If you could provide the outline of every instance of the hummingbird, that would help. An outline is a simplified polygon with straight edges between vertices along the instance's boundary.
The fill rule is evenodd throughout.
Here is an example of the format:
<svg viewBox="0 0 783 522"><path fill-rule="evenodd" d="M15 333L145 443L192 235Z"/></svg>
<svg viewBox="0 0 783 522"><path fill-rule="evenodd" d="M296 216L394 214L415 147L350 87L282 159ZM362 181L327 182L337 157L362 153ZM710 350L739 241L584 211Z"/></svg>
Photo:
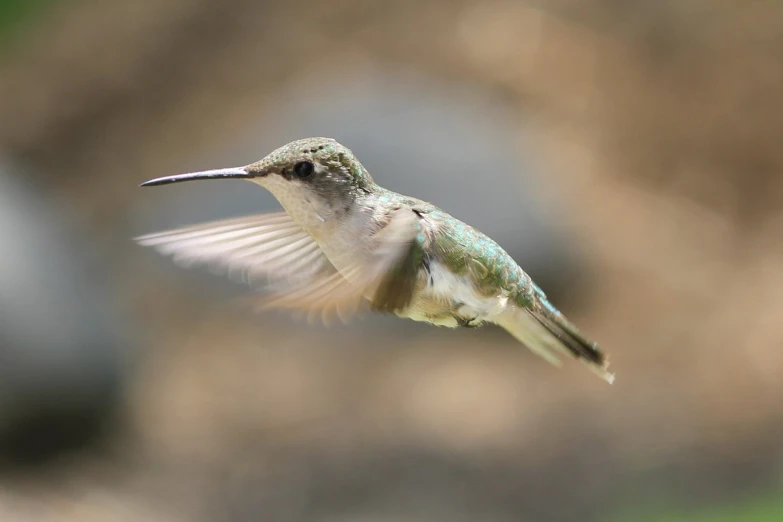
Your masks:
<svg viewBox="0 0 783 522"><path fill-rule="evenodd" d="M551 304L544 292L504 249L487 236L430 203L380 187L351 150L331 138L315 137L290 142L253 164L156 178L141 184L146 187L196 180L243 179L261 186L273 194L285 211L218 221L137 237L136 241L174 259L181 267L208 266L255 284L260 278L263 292L256 302L259 309L278 309L301 313L327 323L336 316L345 322L362 311L384 313L444 327L474 328L488 322L499 325L538 356L559 367L563 356L576 358L610 384L615 380L604 353Z"/></svg>

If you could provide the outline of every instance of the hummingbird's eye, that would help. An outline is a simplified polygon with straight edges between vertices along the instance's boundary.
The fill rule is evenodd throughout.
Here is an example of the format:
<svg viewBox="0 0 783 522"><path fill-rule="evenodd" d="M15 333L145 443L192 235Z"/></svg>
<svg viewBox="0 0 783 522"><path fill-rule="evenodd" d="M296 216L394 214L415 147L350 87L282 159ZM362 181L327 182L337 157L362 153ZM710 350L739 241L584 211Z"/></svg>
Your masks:
<svg viewBox="0 0 783 522"><path fill-rule="evenodd" d="M293 169L296 176L302 179L310 177L313 173L315 169L314 164L309 161L300 161L294 165Z"/></svg>

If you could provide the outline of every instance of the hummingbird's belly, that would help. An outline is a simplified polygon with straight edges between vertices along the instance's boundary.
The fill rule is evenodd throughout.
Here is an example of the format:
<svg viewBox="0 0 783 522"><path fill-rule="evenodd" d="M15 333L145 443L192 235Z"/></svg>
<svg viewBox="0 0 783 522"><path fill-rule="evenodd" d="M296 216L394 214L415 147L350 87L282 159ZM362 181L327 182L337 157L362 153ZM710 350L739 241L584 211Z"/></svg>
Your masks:
<svg viewBox="0 0 783 522"><path fill-rule="evenodd" d="M508 296L501 292L492 296L487 296L477 293L469 277L456 275L439 263L430 263L429 269L420 274L420 282L410 306L404 311L399 316L440 326L453 327L476 324L487 321L491 321L505 310L508 302Z"/></svg>

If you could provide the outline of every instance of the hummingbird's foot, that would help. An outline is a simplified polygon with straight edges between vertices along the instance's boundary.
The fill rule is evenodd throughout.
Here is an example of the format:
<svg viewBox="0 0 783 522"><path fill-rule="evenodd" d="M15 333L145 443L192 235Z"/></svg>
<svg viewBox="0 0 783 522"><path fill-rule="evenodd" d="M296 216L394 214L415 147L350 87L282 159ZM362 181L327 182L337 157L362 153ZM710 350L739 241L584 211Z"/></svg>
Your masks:
<svg viewBox="0 0 783 522"><path fill-rule="evenodd" d="M471 318L467 318L454 316L454 318L457 322L460 327L472 328L476 328L481 326L481 322L477 322L477 318L475 317Z"/></svg>

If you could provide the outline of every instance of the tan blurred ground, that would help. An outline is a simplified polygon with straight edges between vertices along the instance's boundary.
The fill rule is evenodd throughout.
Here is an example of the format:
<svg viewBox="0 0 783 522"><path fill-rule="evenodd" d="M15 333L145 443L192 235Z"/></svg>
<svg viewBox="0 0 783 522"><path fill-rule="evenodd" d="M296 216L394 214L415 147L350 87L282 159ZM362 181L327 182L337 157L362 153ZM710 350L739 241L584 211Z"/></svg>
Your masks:
<svg viewBox="0 0 783 522"><path fill-rule="evenodd" d="M405 476L405 461L417 458L464 462L488 493L531 520L547 509L560 513L583 512L588 518L622 502L628 487L675 480L686 498L701 501L773 486L781 477L783 421L783 245L783 148L779 147L783 129L783 6L773 2L441 2L294 2L271 4L246 1L173 0L129 3L84 2L52 15L0 67L0 142L39 170L54 192L83 209L97 240L112 244L117 299L131 303L149 342L133 374L127 430L107 454L63 464L48 481L14 479L0 497L2 520L155 520L232 519L220 510L236 509L240 518L261 504L268 520L285 520L304 501L296 492L309 491L310 499L394 499L378 476ZM533 123L534 137L557 197L567 202L565 221L588 256L591 276L580 309L566 311L610 351L618 382L611 389L573 364L557 373L495 331L430 333L406 337L404 350L390 349L401 340L349 328L328 332L277 324L274 316L250 317L222 304L199 301L185 285L165 280L134 245L116 238L127 231L124 215L139 195L134 186L154 173L180 171L176 162L194 146L223 139L225 129L252 124L245 108L271 103L273 94L298 78L336 74L361 61L395 63L487 89ZM551 505L561 485L570 506Z"/></svg>

